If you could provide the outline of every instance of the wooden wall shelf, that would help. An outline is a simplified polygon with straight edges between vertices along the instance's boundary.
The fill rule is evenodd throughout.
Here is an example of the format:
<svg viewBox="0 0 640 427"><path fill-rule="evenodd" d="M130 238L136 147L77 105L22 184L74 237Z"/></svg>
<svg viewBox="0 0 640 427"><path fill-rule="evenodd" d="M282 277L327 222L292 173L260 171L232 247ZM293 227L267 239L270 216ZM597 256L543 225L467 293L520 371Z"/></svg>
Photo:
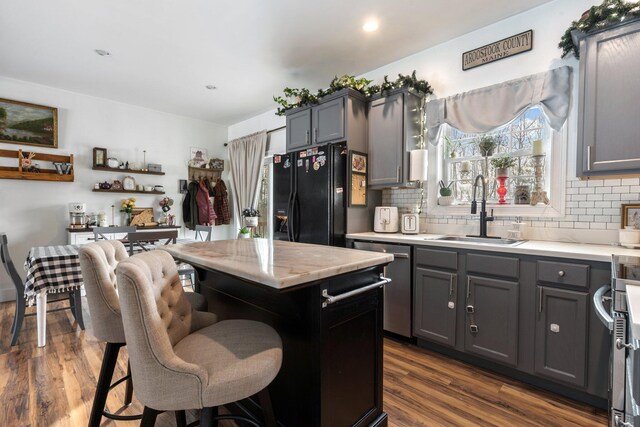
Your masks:
<svg viewBox="0 0 640 427"><path fill-rule="evenodd" d="M155 175L165 175L165 172L157 172L138 170L128 169L114 168L103 166L99 166L93 165L92 170L111 172L122 173L140 174Z"/></svg>
<svg viewBox="0 0 640 427"><path fill-rule="evenodd" d="M94 192L109 193L117 193L138 194L157 195L161 195L165 194L165 192L155 191L149 191L127 190L116 190L96 189L91 190Z"/></svg>
<svg viewBox="0 0 640 427"><path fill-rule="evenodd" d="M211 180L215 180L218 178L220 178L224 169L199 168L199 167L188 166L188 175L190 180L198 181L201 178L207 178Z"/></svg>
<svg viewBox="0 0 640 427"><path fill-rule="evenodd" d="M63 155L46 154L34 152L35 156L32 161L35 163L42 162L62 162L71 163L71 169L69 174L60 174L54 169L41 168L38 172L27 172L22 166L22 159L28 157L31 151L25 151L21 150L0 150L0 158L8 158L15 159L17 166L0 166L0 179L14 179L43 181L74 182L74 177L73 154L67 156Z"/></svg>

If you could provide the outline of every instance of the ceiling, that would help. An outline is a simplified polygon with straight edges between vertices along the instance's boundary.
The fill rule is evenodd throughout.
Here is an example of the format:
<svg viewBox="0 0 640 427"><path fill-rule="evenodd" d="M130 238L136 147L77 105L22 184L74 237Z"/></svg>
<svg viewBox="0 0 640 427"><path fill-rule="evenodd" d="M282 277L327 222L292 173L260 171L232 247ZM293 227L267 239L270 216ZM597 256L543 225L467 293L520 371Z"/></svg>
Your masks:
<svg viewBox="0 0 640 427"><path fill-rule="evenodd" d="M357 75L549 1L545 0L275 0L50 0L0 0L0 75L228 125L276 107L271 97L280 93L285 86L315 89L326 87L333 76L347 73ZM366 34L361 27L371 16L379 20L380 29ZM111 56L97 56L95 49L107 50ZM206 90L205 85L216 85L216 90Z"/></svg>

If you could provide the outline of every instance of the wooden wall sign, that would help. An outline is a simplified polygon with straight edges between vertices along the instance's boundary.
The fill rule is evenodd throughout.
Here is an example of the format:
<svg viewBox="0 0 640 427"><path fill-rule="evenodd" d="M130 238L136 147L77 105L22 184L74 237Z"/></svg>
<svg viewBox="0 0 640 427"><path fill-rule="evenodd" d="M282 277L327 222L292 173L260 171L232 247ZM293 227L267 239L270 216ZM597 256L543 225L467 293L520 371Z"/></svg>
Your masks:
<svg viewBox="0 0 640 427"><path fill-rule="evenodd" d="M487 45L466 52L462 54L462 69L465 71L483 65L502 59L532 50L533 44L533 29L528 31L509 37Z"/></svg>

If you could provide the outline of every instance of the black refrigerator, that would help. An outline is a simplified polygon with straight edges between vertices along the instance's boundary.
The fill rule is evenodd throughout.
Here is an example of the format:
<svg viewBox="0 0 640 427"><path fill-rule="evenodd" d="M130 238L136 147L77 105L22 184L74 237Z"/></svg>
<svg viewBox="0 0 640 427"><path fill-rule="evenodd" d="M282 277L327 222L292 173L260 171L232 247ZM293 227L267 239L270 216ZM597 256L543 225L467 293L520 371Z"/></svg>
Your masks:
<svg viewBox="0 0 640 427"><path fill-rule="evenodd" d="M273 185L274 239L337 246L345 246L347 151L345 144L333 144L274 156Z"/></svg>

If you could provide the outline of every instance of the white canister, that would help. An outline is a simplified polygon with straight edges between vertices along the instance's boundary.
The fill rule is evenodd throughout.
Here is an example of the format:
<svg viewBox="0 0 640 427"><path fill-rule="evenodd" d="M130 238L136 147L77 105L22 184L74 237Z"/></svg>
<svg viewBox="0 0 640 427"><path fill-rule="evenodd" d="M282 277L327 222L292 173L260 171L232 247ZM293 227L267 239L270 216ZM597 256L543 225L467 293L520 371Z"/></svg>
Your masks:
<svg viewBox="0 0 640 427"><path fill-rule="evenodd" d="M401 229L402 234L419 234L419 214L415 213L410 214L402 214Z"/></svg>
<svg viewBox="0 0 640 427"><path fill-rule="evenodd" d="M624 229L619 229L619 243L623 246L632 248L640 245L640 229L636 229L633 227L627 227Z"/></svg>

